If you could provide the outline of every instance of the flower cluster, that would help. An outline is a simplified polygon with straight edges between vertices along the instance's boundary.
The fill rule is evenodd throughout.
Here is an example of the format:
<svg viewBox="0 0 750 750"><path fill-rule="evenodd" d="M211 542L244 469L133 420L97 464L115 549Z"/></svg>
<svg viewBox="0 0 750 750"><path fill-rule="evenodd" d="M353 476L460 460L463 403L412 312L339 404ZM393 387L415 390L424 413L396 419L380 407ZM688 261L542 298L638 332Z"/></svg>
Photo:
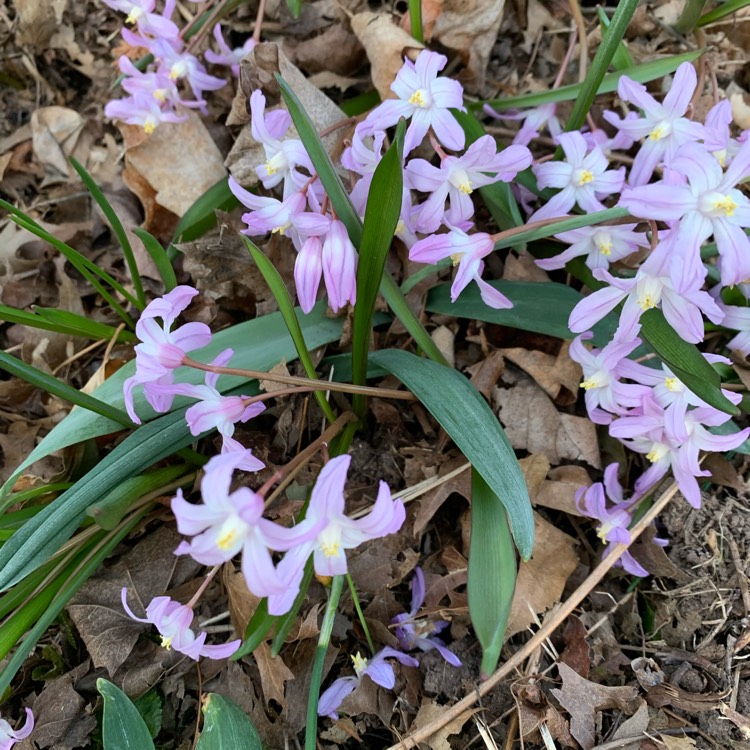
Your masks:
<svg viewBox="0 0 750 750"><path fill-rule="evenodd" d="M431 264L450 257L458 268L451 294L454 299L474 279L486 303L494 307L511 307L510 301L482 279L485 257L494 250L494 241L487 233L472 233L474 209L471 194L474 190L498 181L509 182L531 163L531 154L524 145L513 145L498 153L494 139L487 134L470 145L463 154L448 154L465 149L465 134L449 110L455 108L464 111L462 86L456 81L438 75L448 60L444 56L424 49L413 62L407 59L391 87L395 97L380 104L356 127L349 147L342 153L341 164L350 174L352 204L363 216L373 175L382 155L387 131L403 117L409 121L404 141L404 189L397 235L410 249L410 259ZM322 278L327 292L329 305L335 311L356 301L357 253L341 221L332 212L302 141L285 136L292 120L284 109L266 111L266 99L260 91L254 91L250 98L252 136L265 150L266 163L256 168L258 178L266 190L280 189L280 197L254 195L230 178L231 191L250 211L243 216L248 236L261 236L270 232L289 236L298 254L295 266L295 281L300 307L307 313L314 305ZM428 138L439 160L439 164L408 156ZM415 204L419 194L425 199Z"/></svg>
<svg viewBox="0 0 750 750"><path fill-rule="evenodd" d="M197 56L192 53L186 45L177 26L171 19L175 6L175 0L166 0L161 13L155 12L155 0L101 0L108 6L127 15L126 22L135 25L135 31L124 27L122 34L126 43L152 56L153 60L144 70L138 67L126 56L121 56L117 62L123 78L122 86L128 97L108 102L105 108L105 116L142 127L150 135L161 122L179 122L186 119L185 108L196 108L205 114L207 110L203 92L217 90L226 84L225 80L209 74ZM206 50L205 57L210 63L229 67L234 75L238 75L240 60L256 43L251 37L241 48L231 49L224 39L220 25L216 24L213 34L220 52ZM180 90L180 82L185 82L190 94Z"/></svg>

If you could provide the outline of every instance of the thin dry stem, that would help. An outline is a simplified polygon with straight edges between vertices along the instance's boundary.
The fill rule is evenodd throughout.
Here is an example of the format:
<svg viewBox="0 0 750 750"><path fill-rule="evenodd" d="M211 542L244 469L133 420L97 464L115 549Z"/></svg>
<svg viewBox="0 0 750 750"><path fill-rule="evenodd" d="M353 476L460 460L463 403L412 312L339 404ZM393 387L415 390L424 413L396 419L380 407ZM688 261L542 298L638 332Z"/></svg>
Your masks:
<svg viewBox="0 0 750 750"><path fill-rule="evenodd" d="M446 709L440 717L404 738L398 743L388 748L388 750L405 750L415 748L474 704L477 700L490 692L515 669L521 665L565 620L583 601L599 583L630 546L625 544L617 544L570 597L544 624L540 630L501 667L474 691L470 693L452 707ZM670 486L635 526L631 530L631 544L644 532L678 492L677 484L673 482Z"/></svg>

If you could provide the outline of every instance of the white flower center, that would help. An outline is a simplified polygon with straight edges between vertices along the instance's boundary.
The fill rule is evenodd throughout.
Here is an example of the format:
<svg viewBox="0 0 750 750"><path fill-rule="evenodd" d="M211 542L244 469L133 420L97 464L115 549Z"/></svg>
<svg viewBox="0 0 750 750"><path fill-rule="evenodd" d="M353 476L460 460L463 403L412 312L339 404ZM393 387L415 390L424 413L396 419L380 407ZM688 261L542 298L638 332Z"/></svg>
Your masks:
<svg viewBox="0 0 750 750"><path fill-rule="evenodd" d="M573 181L576 186L581 187L589 183L593 182L595 178L593 173L587 169L577 169L573 174Z"/></svg>

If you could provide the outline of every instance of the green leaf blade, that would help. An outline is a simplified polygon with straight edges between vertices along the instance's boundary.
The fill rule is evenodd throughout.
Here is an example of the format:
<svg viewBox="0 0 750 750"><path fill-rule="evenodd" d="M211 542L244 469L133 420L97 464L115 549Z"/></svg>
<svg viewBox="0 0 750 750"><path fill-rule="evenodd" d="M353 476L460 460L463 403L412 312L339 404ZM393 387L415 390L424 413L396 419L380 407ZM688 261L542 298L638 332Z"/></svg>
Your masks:
<svg viewBox="0 0 750 750"><path fill-rule="evenodd" d="M532 554L534 529L530 502L524 478L513 450L497 418L482 397L463 375L453 369L401 350L385 350L371 354L371 360L397 376L418 398L439 423L500 499L509 516L513 537L522 556L526 559Z"/></svg>
<svg viewBox="0 0 750 750"><path fill-rule="evenodd" d="M204 726L196 746L196 750L264 750L260 737L254 725L243 711L231 700L215 693L209 693L203 702Z"/></svg>
<svg viewBox="0 0 750 750"><path fill-rule="evenodd" d="M97 689L102 696L104 704L102 727L102 733L104 750L154 750L154 745L148 727L135 706L121 689L103 678L98 678L97 683Z"/></svg>

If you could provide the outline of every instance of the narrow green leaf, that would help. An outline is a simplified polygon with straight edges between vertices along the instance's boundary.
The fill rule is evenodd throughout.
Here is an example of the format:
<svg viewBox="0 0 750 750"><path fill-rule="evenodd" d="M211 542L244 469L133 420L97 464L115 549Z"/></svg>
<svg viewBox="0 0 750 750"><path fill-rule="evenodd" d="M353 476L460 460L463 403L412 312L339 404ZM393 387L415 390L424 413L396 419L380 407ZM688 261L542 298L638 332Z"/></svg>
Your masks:
<svg viewBox="0 0 750 750"><path fill-rule="evenodd" d="M565 130L569 132L580 129L584 122L602 85L603 80L612 60L616 53L640 0L621 0L617 3L614 15L590 65L578 96L576 97L573 109L566 123Z"/></svg>
<svg viewBox="0 0 750 750"><path fill-rule="evenodd" d="M696 25L699 27L703 27L734 13L750 5L750 0L728 0L722 3L717 7L701 16Z"/></svg>
<svg viewBox="0 0 750 750"><path fill-rule="evenodd" d="M215 334L210 345L192 354L197 360L210 361L226 348L234 348L233 367L267 371L283 360L291 361L296 357L295 347L280 313L274 313L222 330ZM105 435L121 428L118 422L84 411L75 409L48 434L15 471L0 490L0 510L6 506L8 493L24 469L51 453L83 441ZM343 326L343 320L327 318L325 304L321 302L301 321L302 330L309 347L313 349L339 339ZM130 361L94 391L94 397L117 408L124 408L123 382L135 373L135 361ZM143 420L153 419L156 414L146 401L139 388L134 395L135 410ZM179 373L179 380L197 385L203 383L206 373L186 368ZM244 378L233 376L220 376L218 386L222 392L247 382ZM190 401L176 398L175 407Z"/></svg>
<svg viewBox="0 0 750 750"><path fill-rule="evenodd" d="M0 352L0 369L4 370L14 376L22 379L34 386L76 405L105 417L123 426L132 427L133 423L125 412L96 397L91 396L68 385L48 374L4 352Z"/></svg>
<svg viewBox="0 0 750 750"><path fill-rule="evenodd" d="M641 337L685 385L696 395L712 406L732 416L739 416L740 410L721 393L721 380L719 375L705 359L696 346L684 341L667 322L661 310L652 309L645 312L641 317Z"/></svg>
<svg viewBox="0 0 750 750"><path fill-rule="evenodd" d="M412 37L421 44L424 44L424 39L422 17L422 0L408 0L408 9L410 21L411 33Z"/></svg>
<svg viewBox="0 0 750 750"><path fill-rule="evenodd" d="M276 79L294 124L338 217L346 227L350 239L355 247L359 249L362 237L362 222L357 214L334 166L312 122L294 92L278 73ZM444 357L406 301L395 282L388 274L383 274L380 291L393 312L402 323L421 349L433 360L445 363Z"/></svg>
<svg viewBox="0 0 750 750"><path fill-rule="evenodd" d="M126 694L120 688L100 677L97 681L97 689L102 696L104 704L102 726L103 750L153 750L154 746L148 727L138 711Z"/></svg>
<svg viewBox="0 0 750 750"><path fill-rule="evenodd" d="M612 67L617 71L622 71L634 66L634 62L625 42L621 40L618 46L617 50L612 58ZM597 6L597 12L602 28L603 35L611 24L611 20L602 6Z"/></svg>
<svg viewBox="0 0 750 750"><path fill-rule="evenodd" d="M172 239L172 245L181 242L189 242L199 238L216 225L216 209L229 211L239 206L239 202L229 188L227 178L222 178L194 202L179 221ZM168 253L172 261L176 257L177 251L171 247Z"/></svg>
<svg viewBox="0 0 750 750"><path fill-rule="evenodd" d="M138 476L129 477L120 483L101 499L86 508L86 514L92 518L101 528L112 530L119 524L135 502L149 494L182 478L183 485L195 477L195 473L191 471L191 467L181 464L166 467L162 467Z"/></svg>
<svg viewBox="0 0 750 750"><path fill-rule="evenodd" d="M142 310L146 305L141 276L137 264L127 233L117 214L96 182L82 165L74 158L70 156L70 162L107 219L119 242L131 277L138 301L137 309Z"/></svg>
<svg viewBox="0 0 750 750"><path fill-rule="evenodd" d="M674 25L674 29L680 34L687 35L693 31L702 14L707 0L686 0L685 4L679 17Z"/></svg>
<svg viewBox="0 0 750 750"><path fill-rule="evenodd" d="M166 292L172 291L177 285L177 279L169 257L159 241L152 235L143 228L138 227L133 229L133 233L142 241L145 248L155 265L161 277L165 287Z"/></svg>
<svg viewBox="0 0 750 750"><path fill-rule="evenodd" d="M432 288L427 296L426 311L481 321L556 337L565 340L572 340L576 335L569 330L567 323L571 310L584 298L581 294L566 285L554 282L490 281L490 285L508 297L514 305L511 309L492 309L484 303L477 287L473 285L464 290L455 302L450 301L450 284L442 284ZM604 347L611 341L619 321L618 315L611 313L595 326L593 343L599 347Z"/></svg>
<svg viewBox="0 0 750 750"><path fill-rule="evenodd" d="M403 196L403 177L401 169L405 123L402 119L399 123L394 141L379 163L374 173L367 200L357 273L357 299L354 309L352 337L352 356L353 384L364 385L366 381L368 354L372 333L372 323L378 291L383 277L387 257L399 219ZM356 394L353 399L354 410L360 419L364 419L366 412L366 397Z"/></svg>
<svg viewBox="0 0 750 750"><path fill-rule="evenodd" d="M96 340L111 340L117 332L117 342L122 343L137 340L132 331L122 330L118 333L114 327L90 319L69 311L51 308L35 307L31 312L10 307L0 304L0 320L10 323L19 324L69 335L80 336Z"/></svg>
<svg viewBox="0 0 750 750"><path fill-rule="evenodd" d="M497 225L502 231L519 226L524 223L516 200L512 192L510 183L499 181L479 188L479 193ZM469 111L465 113L454 110L453 114L466 135L466 143L467 147L486 134L484 127L473 112Z"/></svg>
<svg viewBox="0 0 750 750"><path fill-rule="evenodd" d="M531 506L524 478L512 448L497 418L482 397L464 376L453 369L400 350L384 350L371 354L372 361L388 370L397 377L414 393L447 433L499 498L509 516L514 540L522 556L527 559L532 553L534 530Z"/></svg>
<svg viewBox="0 0 750 750"><path fill-rule="evenodd" d="M597 95L616 91L619 79L624 75L639 83L645 83L672 73L684 62L693 62L703 54L704 50L701 49L640 64L624 70L606 74L597 90ZM466 103L467 108L473 111L481 110L485 103L490 105L494 110L503 111L511 109L536 107L546 103L576 100L581 95L582 83L563 86L546 91L492 100Z"/></svg>
<svg viewBox="0 0 750 750"><path fill-rule="evenodd" d="M517 568L515 551L505 510L501 500L485 481L476 469L472 467L471 532L467 589L470 618L483 651L480 673L480 679L486 679L496 668L502 647L515 586Z"/></svg>
<svg viewBox="0 0 750 750"><path fill-rule="evenodd" d="M263 598L260 602L249 622L246 628L243 641L238 650L234 652L230 658L233 660L237 660L251 653L262 643L268 638L271 631L274 626L278 621L278 617L268 613L267 603L267 599Z"/></svg>
<svg viewBox="0 0 750 750"><path fill-rule="evenodd" d="M495 250L511 247L550 237L559 233L583 227L615 220L629 216L628 212L625 208L615 207L601 211L569 218L534 229L530 229L500 240L495 245Z"/></svg>
<svg viewBox="0 0 750 750"><path fill-rule="evenodd" d="M281 276L275 266L255 244L247 236L242 235L243 241L273 294L299 357L308 378L318 379L316 369L306 343L293 302ZM328 422L332 423L337 419L323 391L316 391L314 395Z"/></svg>
<svg viewBox="0 0 750 750"><path fill-rule="evenodd" d="M287 0L287 5L291 14L294 19L298 19L300 15L302 10L303 0Z"/></svg>
<svg viewBox="0 0 750 750"><path fill-rule="evenodd" d="M196 750L265 750L260 738L254 725L243 711L231 700L215 693L209 693L204 700L202 708L204 716L204 723L202 732L196 745Z"/></svg>
<svg viewBox="0 0 750 750"><path fill-rule="evenodd" d="M354 96L344 101L339 105L344 114L351 117L357 116L365 113L379 104L381 100L375 88Z"/></svg>

